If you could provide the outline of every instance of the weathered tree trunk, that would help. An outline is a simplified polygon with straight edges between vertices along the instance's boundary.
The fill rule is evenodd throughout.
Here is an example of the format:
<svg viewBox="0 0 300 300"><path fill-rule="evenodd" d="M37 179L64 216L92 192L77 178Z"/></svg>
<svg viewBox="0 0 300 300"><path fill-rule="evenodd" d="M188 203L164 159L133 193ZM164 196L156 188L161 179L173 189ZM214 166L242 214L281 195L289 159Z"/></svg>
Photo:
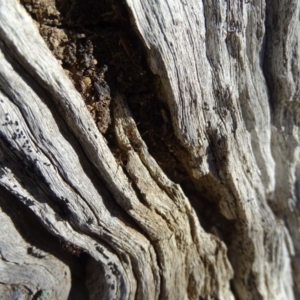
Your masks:
<svg viewBox="0 0 300 300"><path fill-rule="evenodd" d="M52 22L51 30L62 35L72 49L71 35L84 38L80 28L69 24L73 33L69 35L62 16L66 10L61 1L40 1L22 1L28 11L38 10L37 24L16 0L0 0L0 220L0 299L218 299L300 299L300 243L299 236L300 165L299 161L300 61L300 1L226 0L215 1L177 0L125 0L126 14L117 1L107 1L113 10L98 17L127 18L139 40L134 47L122 36L118 43L135 69L137 78L144 76L131 53L136 46L147 59L152 84L135 96L128 90L122 90L120 76L110 85L112 101L104 75L105 69L89 68L90 76L82 75L78 61L65 70L64 52L60 54L54 40L48 48L41 35L46 27L41 26L44 8L52 16L60 16L59 23ZM93 32L95 38L103 38L104 34L99 24L82 32ZM89 63L84 66L96 64L89 49ZM96 6L91 0L89 7L91 15ZM95 92L88 104L88 90ZM84 6L77 19L87 13ZM76 1L69 1L72 12Z"/></svg>

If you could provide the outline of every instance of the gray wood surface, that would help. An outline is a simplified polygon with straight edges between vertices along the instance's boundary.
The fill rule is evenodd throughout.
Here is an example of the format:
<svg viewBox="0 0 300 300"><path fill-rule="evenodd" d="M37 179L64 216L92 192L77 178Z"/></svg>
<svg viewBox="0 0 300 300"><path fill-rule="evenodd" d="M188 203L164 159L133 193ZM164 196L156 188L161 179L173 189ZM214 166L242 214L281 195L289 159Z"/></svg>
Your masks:
<svg viewBox="0 0 300 300"><path fill-rule="evenodd" d="M182 153L177 156L187 172L187 178L194 188L194 194L187 194L181 186L171 181L151 155L123 94L115 90L112 108L113 125L118 145L126 155L126 165L121 165L114 156L105 138L98 129L80 93L46 45L32 19L16 0L0 0L0 270L0 299L67 299L74 288L75 262L84 268L86 289L90 299L297 299L300 295L299 250L299 194L300 190L299 137L299 3L295 1L244 1L126 0L132 26L144 45L149 66L157 79L157 93L170 112L172 129ZM204 202L213 203L219 214L211 215L210 228L204 228L200 216L204 209L196 205ZM44 247L40 247L23 234L16 224L18 219L23 220L25 215L37 223L28 222L26 232L39 235ZM56 239L74 260L67 260L46 238L46 234ZM39 234L39 227L46 229L47 233Z"/></svg>

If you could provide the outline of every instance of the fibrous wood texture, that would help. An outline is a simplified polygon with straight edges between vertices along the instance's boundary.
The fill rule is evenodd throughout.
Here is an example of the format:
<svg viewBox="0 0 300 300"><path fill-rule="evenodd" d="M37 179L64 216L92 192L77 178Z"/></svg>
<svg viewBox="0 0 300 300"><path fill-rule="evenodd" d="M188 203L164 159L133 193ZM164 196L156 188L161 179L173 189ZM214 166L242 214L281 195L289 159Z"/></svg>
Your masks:
<svg viewBox="0 0 300 300"><path fill-rule="evenodd" d="M125 158L121 164L114 156L104 136L97 127L80 93L46 45L30 16L18 2L1 0L0 5L0 168L1 237L0 242L0 290L5 299L41 299L66 299L72 289L71 275L75 272L71 262L65 259L56 248L45 240L43 251L17 227L18 214L39 221L25 227L37 235L39 226L44 227L70 255L83 257L77 263L85 268L85 287L90 299L295 299L300 296L299 245L299 134L299 2L285 0L276 5L270 1L241 1L127 0L126 4L134 30L143 44L151 72L155 74L156 84L153 88L166 109L160 112L165 122L161 135L170 127L177 145L166 147L186 171L185 187L170 180L151 153L151 146L145 142L123 92L114 89L110 113L100 115L112 120L116 143ZM104 90L96 82L95 89L101 94Z"/></svg>

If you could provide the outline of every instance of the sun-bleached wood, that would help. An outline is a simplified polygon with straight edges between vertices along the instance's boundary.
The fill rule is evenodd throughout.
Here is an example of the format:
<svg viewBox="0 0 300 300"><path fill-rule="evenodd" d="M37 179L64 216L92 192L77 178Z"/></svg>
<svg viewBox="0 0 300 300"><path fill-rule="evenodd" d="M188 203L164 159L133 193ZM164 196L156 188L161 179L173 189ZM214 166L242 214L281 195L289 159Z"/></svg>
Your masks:
<svg viewBox="0 0 300 300"><path fill-rule="evenodd" d="M0 213L0 220L1 224L0 231L0 247L1 251L0 270L0 299L24 299L38 293L40 297L55 299L67 299L70 290L71 282L70 272L67 266L51 255L33 247L24 241L14 226L8 215L1 210ZM9 233L10 238L7 237Z"/></svg>
<svg viewBox="0 0 300 300"><path fill-rule="evenodd" d="M126 166L119 165L93 120L82 98L44 42L30 17L17 1L1 0L0 5L0 185L28 209L51 234L86 256L86 286L91 299L264 299L296 299L300 294L299 279L299 205L299 89L298 79L299 67L299 5L297 1L283 1L275 5L270 1L242 1L126 0L132 24L145 47L150 68L157 76L159 97L169 108L174 132L185 152L180 158L197 192L196 199L202 194L216 204L222 216L230 226L230 237L223 237L218 220L209 233L202 228L196 213L180 186L170 180L149 153L123 95L116 91L112 112L118 145L127 156ZM20 297L49 297L53 299L67 299L71 284L69 268L55 256L37 249L35 257L26 250L32 246L19 235L8 215L1 212L0 248L1 279L3 295L13 298L12 285L17 285ZM0 207L4 196L0 196Z"/></svg>
<svg viewBox="0 0 300 300"><path fill-rule="evenodd" d="M292 270L290 260L294 255L290 234L297 241L297 234L292 232L300 226L294 217L287 224L280 214L297 215L295 204L291 210L287 208L289 202L296 203L299 196L292 186L298 185L297 168L300 159L287 150L283 150L280 141L276 142L283 122L289 125L294 144L286 147L296 154L299 150L299 129L297 121L298 117L299 96L297 87L299 67L290 53L297 57L299 50L297 42L299 37L298 30L283 31L288 27L299 28L298 12L299 6L295 0L293 5L287 1L277 6L269 1L268 6L262 1L171 1L144 1L128 0L135 26L148 50L151 70L161 78L164 98L170 109L175 133L188 152L190 161L186 165L195 181L200 187L206 176L220 192L216 199L223 215L236 222L234 228L235 236L228 248L235 273L233 283L237 296L241 299L255 299L260 296L266 299L293 299ZM279 98L272 89L274 83L270 80L266 82L265 73L268 79L280 78L281 84L276 84L277 89L287 89L288 96ZM290 102L294 102L292 110L295 116L283 115L280 106L276 102ZM288 66L294 62L293 69L282 64L283 57L291 62L286 62ZM279 205L279 210L271 211L271 207ZM299 263L295 262L295 270L299 270ZM275 68L280 67L281 77ZM294 41L287 45L285 39ZM272 26L277 16L276 27ZM278 47L278 41L285 45ZM267 20L267 33L264 25ZM286 21L280 23L280 17ZM277 107L273 110L273 101ZM266 21L266 10L269 17ZM286 194L281 198L284 189Z"/></svg>

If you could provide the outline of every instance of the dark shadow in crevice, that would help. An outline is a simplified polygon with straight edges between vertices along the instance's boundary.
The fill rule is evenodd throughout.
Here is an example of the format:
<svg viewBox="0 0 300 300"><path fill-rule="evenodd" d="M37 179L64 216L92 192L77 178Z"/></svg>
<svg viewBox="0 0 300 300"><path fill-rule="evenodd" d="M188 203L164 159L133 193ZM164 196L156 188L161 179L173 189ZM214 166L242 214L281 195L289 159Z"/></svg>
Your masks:
<svg viewBox="0 0 300 300"><path fill-rule="evenodd" d="M262 69L262 72L264 76L267 89L268 98L271 110L270 112L272 125L273 124L275 124L274 121L275 104L274 99L274 82L273 77L270 71L271 64L270 61L270 49L272 41L272 31L274 30L273 26L269 25L272 20L272 7L270 7L274 4L267 3L270 1L267 1L265 15L266 13L265 20L265 34L262 46L262 49L260 53L260 65Z"/></svg>
<svg viewBox="0 0 300 300"><path fill-rule="evenodd" d="M162 100L163 95L159 80L149 69L147 61L147 55L144 47L137 34L133 31L127 9L124 4L119 1L92 1L84 2L77 0L64 1L58 0L55 5L60 13L60 28L64 28L69 35L75 37L68 42L78 49L85 49L85 44L89 39L93 46L93 55L98 62L99 69L104 65L108 65L108 70L105 74L105 78L112 92L117 91L124 95L139 131L151 154L169 178L174 182L180 184L188 197L197 214L201 224L206 231L214 233L224 240L230 240L230 234L233 224L221 215L219 205L223 196L217 192L217 185L206 177L200 181L194 181L185 168L183 162L187 159L188 155L174 134L169 108ZM113 153L117 153L118 147L116 141L112 123L105 134L109 146ZM70 76L78 81L85 79L76 77L76 67L70 63L71 58L66 57L62 62L64 67L70 72ZM120 217L113 207L111 213ZM80 66L81 57L77 56L77 62ZM110 197L105 198L105 202L109 202ZM85 34L83 38L75 38L82 35ZM77 86L78 90L82 93L81 89Z"/></svg>
<svg viewBox="0 0 300 300"><path fill-rule="evenodd" d="M209 189L215 190L216 185L208 183L205 178L200 182L193 181L182 163L187 159L188 155L174 134L170 113L167 104L161 101L161 89L159 79L150 71L147 61L147 55L144 47L137 34L133 31L127 8L122 2L113 0L98 2L92 1L84 2L77 0L63 1L57 0L55 4L60 13L59 26L65 29L70 38L69 43L80 49L85 49L85 42L90 41L93 46L93 55L98 62L99 69L105 64L109 67L104 77L113 93L117 91L121 92L128 104L139 131L151 154L169 178L174 182L180 184L196 211L201 224L209 233L213 226L224 233L220 234L226 237L232 225L221 214L218 205L221 196L215 193L215 195L210 194ZM77 78L75 64L80 65L83 55L74 52L77 60L74 64L70 63L71 58L65 57L62 62L64 67L68 70L72 79L80 80L85 78ZM105 134L109 146L113 153L117 152L118 148L115 137L112 123ZM107 189L99 193L110 195L104 199L105 204L114 216L123 215L116 204L112 205L110 200L112 196ZM55 118L60 128L67 128L66 124L59 118ZM41 23L45 22L46 26L52 26L47 19L36 19ZM99 183L99 174L95 169L96 177ZM52 104L51 110L56 111ZM66 52L66 56L72 54ZM74 141L71 146L75 147ZM36 18L36 14L31 15Z"/></svg>
<svg viewBox="0 0 300 300"><path fill-rule="evenodd" d="M182 187L197 215L199 219L201 225L205 231L210 233L214 235L223 241L227 245L229 245L233 234L235 229L235 225L234 221L228 220L221 212L220 203L226 201L226 192L224 188L211 177L208 175L201 178L201 180L196 180L189 182L182 183Z"/></svg>

